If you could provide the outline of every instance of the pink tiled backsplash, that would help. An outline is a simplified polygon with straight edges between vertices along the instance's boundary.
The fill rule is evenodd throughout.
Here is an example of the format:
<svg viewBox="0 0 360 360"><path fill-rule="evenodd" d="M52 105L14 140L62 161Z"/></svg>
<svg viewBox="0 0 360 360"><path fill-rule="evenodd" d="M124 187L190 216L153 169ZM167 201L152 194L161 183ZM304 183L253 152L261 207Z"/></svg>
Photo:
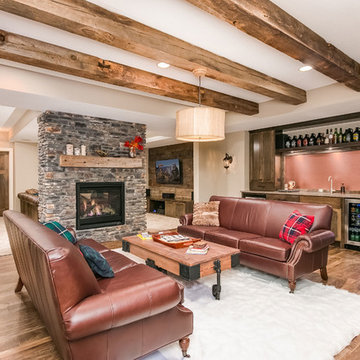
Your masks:
<svg viewBox="0 0 360 360"><path fill-rule="evenodd" d="M347 191L360 191L360 151L351 151L349 152L342 152L322 154L316 154L298 155L285 157L284 169L285 171L284 178L285 184L291 180L295 180L297 189L323 189L328 190L330 186L328 179L329 175L333 177L334 185L335 190L339 190L342 183L344 183Z"/></svg>

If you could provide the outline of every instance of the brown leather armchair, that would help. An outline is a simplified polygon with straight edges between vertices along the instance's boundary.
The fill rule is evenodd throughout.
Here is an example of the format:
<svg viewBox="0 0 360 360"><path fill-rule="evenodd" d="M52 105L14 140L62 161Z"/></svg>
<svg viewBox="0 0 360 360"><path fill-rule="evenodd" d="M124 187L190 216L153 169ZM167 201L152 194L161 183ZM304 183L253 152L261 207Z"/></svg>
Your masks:
<svg viewBox="0 0 360 360"><path fill-rule="evenodd" d="M197 237L224 245L240 249L240 264L260 270L288 279L290 291L294 292L296 285L296 279L305 274L320 269L322 280L327 280L327 274L326 269L329 245L334 242L334 235L330 230L332 214L332 208L327 205L318 205L292 202L272 201L230 197L212 196L209 201L220 201L219 212L220 227L192 225L192 214L187 214L179 219L181 224L178 228L179 233L190 236ZM279 239L279 233L287 218L295 209L306 215L313 215L315 219L310 233L298 237L293 246Z"/></svg>
<svg viewBox="0 0 360 360"><path fill-rule="evenodd" d="M124 256L108 249L92 239L81 240L81 244L90 245L102 254L110 264L115 274L114 278L96 278L90 269L78 248L51 230L20 213L6 210L4 217L16 266L19 276L19 281L15 291L20 291L24 285L49 332L59 352L63 359L88 360L136 359L174 341L179 341L185 357L189 343L189 336L193 329L193 313L181 304L183 297L183 287L171 278L142 264L138 264Z"/></svg>

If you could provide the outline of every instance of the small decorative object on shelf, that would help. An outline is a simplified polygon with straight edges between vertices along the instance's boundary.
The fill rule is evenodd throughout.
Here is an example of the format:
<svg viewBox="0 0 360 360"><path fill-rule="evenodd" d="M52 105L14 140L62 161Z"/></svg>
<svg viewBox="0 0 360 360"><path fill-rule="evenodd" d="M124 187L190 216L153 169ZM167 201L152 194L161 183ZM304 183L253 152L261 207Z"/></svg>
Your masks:
<svg viewBox="0 0 360 360"><path fill-rule="evenodd" d="M108 154L107 152L100 149L96 149L98 150L95 150L95 153L101 157L105 157L109 155Z"/></svg>
<svg viewBox="0 0 360 360"><path fill-rule="evenodd" d="M343 195L346 191L345 186L345 185L346 184L342 183L341 188L340 190Z"/></svg>
<svg viewBox="0 0 360 360"><path fill-rule="evenodd" d="M67 144L66 147L66 155L73 155L73 145L71 144Z"/></svg>
<svg viewBox="0 0 360 360"><path fill-rule="evenodd" d="M79 156L80 154L80 147L79 149L78 147L74 149L74 155Z"/></svg>
<svg viewBox="0 0 360 360"><path fill-rule="evenodd" d="M139 136L135 136L134 140L130 141L126 141L124 144L124 146L129 148L129 156L133 158L137 157L136 156L136 150L143 150L143 145L141 144L143 141L143 139Z"/></svg>
<svg viewBox="0 0 360 360"><path fill-rule="evenodd" d="M85 145L81 145L81 154L82 156L86 156L86 146Z"/></svg>

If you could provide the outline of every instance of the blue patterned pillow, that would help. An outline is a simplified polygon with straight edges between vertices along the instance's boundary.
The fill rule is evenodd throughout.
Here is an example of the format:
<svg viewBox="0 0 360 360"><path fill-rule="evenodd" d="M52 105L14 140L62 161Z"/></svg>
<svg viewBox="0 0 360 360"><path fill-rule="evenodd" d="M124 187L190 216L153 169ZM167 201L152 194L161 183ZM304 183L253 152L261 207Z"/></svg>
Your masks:
<svg viewBox="0 0 360 360"><path fill-rule="evenodd" d="M79 245L80 250L82 253L89 266L95 275L102 276L100 277L110 278L114 277L114 273L112 269L106 259L98 252L89 246L83 245Z"/></svg>
<svg viewBox="0 0 360 360"><path fill-rule="evenodd" d="M70 231L65 228L65 227L58 222L54 221L46 223L43 223L43 225L54 231L63 237L68 240L73 244L74 244L77 242L76 238L72 235Z"/></svg>

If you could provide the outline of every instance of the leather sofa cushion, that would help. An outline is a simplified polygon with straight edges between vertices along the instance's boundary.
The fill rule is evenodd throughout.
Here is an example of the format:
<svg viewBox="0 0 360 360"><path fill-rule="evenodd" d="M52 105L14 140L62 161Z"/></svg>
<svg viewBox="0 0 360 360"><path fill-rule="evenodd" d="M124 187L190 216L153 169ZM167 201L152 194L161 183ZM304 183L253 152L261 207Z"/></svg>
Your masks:
<svg viewBox="0 0 360 360"><path fill-rule="evenodd" d="M282 227L291 213L295 210L298 210L301 214L314 216L314 222L311 228L311 232L321 229L330 229L331 225L331 220L332 208L328 205L309 204L305 203L292 202L268 201L271 207L266 223L266 231L265 236L277 238Z"/></svg>
<svg viewBox="0 0 360 360"><path fill-rule="evenodd" d="M91 247L103 255L111 267L115 274L118 272L130 267L137 265L137 263L125 256L114 251L110 250L101 244L96 241L92 239L86 238L87 239L82 239L77 242L82 245L86 245Z"/></svg>
<svg viewBox="0 0 360 360"><path fill-rule="evenodd" d="M270 208L270 203L267 201L253 199L229 198L227 197L213 196L209 199L212 201L220 201L219 214L220 226L233 230L244 232L257 234L261 236L265 236L267 222L266 221Z"/></svg>
<svg viewBox="0 0 360 360"><path fill-rule="evenodd" d="M191 237L204 239L205 233L210 232L215 232L227 230L225 228L221 227L206 226L188 225L178 226L178 232L183 235L189 236Z"/></svg>
<svg viewBox="0 0 360 360"><path fill-rule="evenodd" d="M150 268L142 264L138 264L117 273L114 278L100 279L98 282L102 292L101 294L85 299L66 313L64 315L64 319L67 339L72 340L78 339L117 327L121 326L161 313L174 307L181 302L181 289L174 280L158 271Z"/></svg>
<svg viewBox="0 0 360 360"><path fill-rule="evenodd" d="M100 253L102 253L108 251L109 251L109 249L100 243L99 243L93 239L89 238L83 238L85 239L78 240L78 244L86 245L91 247Z"/></svg>
<svg viewBox="0 0 360 360"><path fill-rule="evenodd" d="M230 229L231 227L233 216L238 200L238 198L229 197L215 196L211 196L210 201L220 201L219 210L219 216L220 226L226 228Z"/></svg>
<svg viewBox="0 0 360 360"><path fill-rule="evenodd" d="M242 239L250 239L258 237L258 235L249 233L242 232L231 230L225 229L220 230L222 231L212 231L206 232L205 236L205 240L217 243L223 245L236 248L239 248L239 241Z"/></svg>
<svg viewBox="0 0 360 360"><path fill-rule="evenodd" d="M137 263L125 256L114 251L108 250L104 252L102 252L102 254L108 262L112 268L115 275L115 277L117 273L130 267L136 266L138 264Z"/></svg>
<svg viewBox="0 0 360 360"><path fill-rule="evenodd" d="M291 245L287 243L276 238L266 237L258 237L251 239L244 239L240 240L239 248L241 252L245 252L279 261L283 262L287 261L290 254L291 249Z"/></svg>

